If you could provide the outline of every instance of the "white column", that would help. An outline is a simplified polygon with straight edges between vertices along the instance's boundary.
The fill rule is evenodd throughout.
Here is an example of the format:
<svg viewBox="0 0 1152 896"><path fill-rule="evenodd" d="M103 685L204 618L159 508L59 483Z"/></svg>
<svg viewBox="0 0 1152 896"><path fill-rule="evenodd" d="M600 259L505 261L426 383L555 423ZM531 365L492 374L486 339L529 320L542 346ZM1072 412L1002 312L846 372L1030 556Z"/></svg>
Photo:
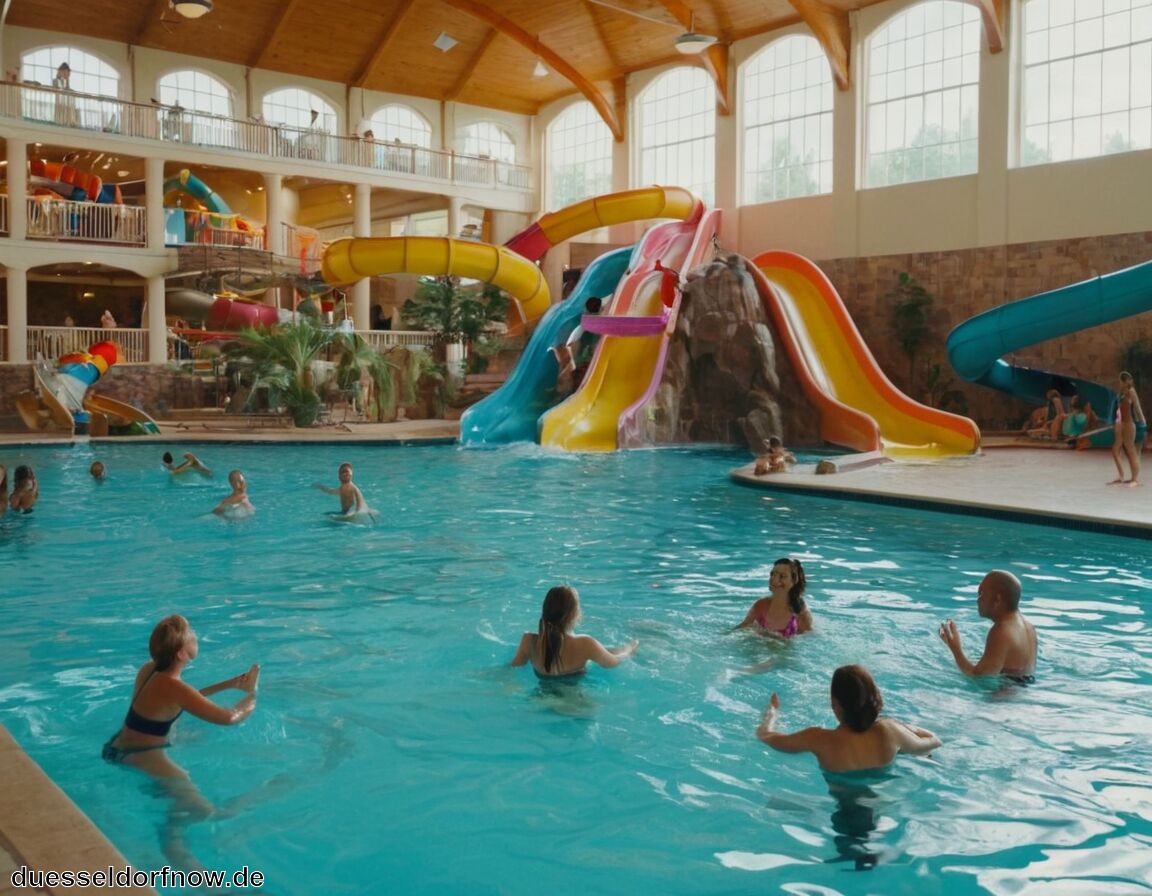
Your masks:
<svg viewBox="0 0 1152 896"><path fill-rule="evenodd" d="M8 265L6 271L7 288L8 360L15 363L23 363L28 361L27 344L28 340L27 325L27 270Z"/></svg>
<svg viewBox="0 0 1152 896"><path fill-rule="evenodd" d="M147 314L145 324L148 331L148 363L155 365L167 364L167 339L165 281L164 276L154 276L147 279Z"/></svg>
<svg viewBox="0 0 1152 896"><path fill-rule="evenodd" d="M372 233L371 210L371 187L366 184L356 184L354 196L354 237L370 237ZM353 304L353 323L357 330L369 330L371 321L370 309L371 299L371 282L367 277L356 282L351 289Z"/></svg>
<svg viewBox="0 0 1152 896"><path fill-rule="evenodd" d="M284 199L282 189L282 176L277 174L264 174L266 201L266 249L274 255L281 256L285 254L283 225L284 211Z"/></svg>
<svg viewBox="0 0 1152 896"><path fill-rule="evenodd" d="M19 172L19 176L7 176L9 217L9 238L15 240L27 239L27 142L19 139L7 138L7 173Z"/></svg>
<svg viewBox="0 0 1152 896"><path fill-rule="evenodd" d="M461 222L463 206L463 200L458 197L448 196L447 221L447 235L452 238L458 238L462 227Z"/></svg>
<svg viewBox="0 0 1152 896"><path fill-rule="evenodd" d="M147 158L145 162L146 239L148 248L152 250L163 250L165 243L165 212L163 205L164 163L163 159Z"/></svg>

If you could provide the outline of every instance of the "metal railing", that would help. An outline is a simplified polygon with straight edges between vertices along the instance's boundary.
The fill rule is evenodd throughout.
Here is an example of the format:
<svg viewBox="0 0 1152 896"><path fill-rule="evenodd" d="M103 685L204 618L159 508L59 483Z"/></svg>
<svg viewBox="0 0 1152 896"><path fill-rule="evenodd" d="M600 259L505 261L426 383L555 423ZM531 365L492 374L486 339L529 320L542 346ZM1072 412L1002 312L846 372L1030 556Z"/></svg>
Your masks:
<svg viewBox="0 0 1152 896"><path fill-rule="evenodd" d="M110 329L85 327L29 326L27 330L27 358L32 359L42 358L49 361L54 361L63 355L73 352L86 352L91 345L103 341L111 341L120 348L120 363L147 363L148 330L135 328L122 328Z"/></svg>
<svg viewBox="0 0 1152 896"><path fill-rule="evenodd" d="M177 143L285 159L319 162L373 170L393 175L417 177L456 184L528 191L531 187L531 168L486 158L404 144L368 142L357 137L342 137L311 128L300 128L229 118L175 107L127 102L117 98L64 91L35 84L0 82L0 117L89 131L96 131L167 143Z"/></svg>
<svg viewBox="0 0 1152 896"><path fill-rule="evenodd" d="M124 244L138 246L146 246L146 211L144 207L55 199L41 196L27 198L27 236L31 239L55 239Z"/></svg>
<svg viewBox="0 0 1152 896"><path fill-rule="evenodd" d="M358 330L357 333L368 345L377 350L383 350L395 346L403 346L411 348L430 348L436 340L435 334L428 331L382 331L376 330L366 331Z"/></svg>
<svg viewBox="0 0 1152 896"><path fill-rule="evenodd" d="M7 234L9 231L8 216L8 198L5 193L0 196L0 233Z"/></svg>

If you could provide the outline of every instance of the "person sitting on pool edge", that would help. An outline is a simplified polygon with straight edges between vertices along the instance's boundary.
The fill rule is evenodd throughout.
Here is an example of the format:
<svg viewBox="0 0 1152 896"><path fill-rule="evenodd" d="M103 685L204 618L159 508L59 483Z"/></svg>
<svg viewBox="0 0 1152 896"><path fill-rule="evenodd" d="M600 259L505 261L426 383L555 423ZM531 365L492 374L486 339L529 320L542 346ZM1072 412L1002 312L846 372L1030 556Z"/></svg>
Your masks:
<svg viewBox="0 0 1152 896"><path fill-rule="evenodd" d="M224 498L220 502L213 511L214 514L231 518L240 518L252 515L255 510L248 497L246 489L246 480L241 470L232 470L228 477L232 492Z"/></svg>
<svg viewBox="0 0 1152 896"><path fill-rule="evenodd" d="M788 558L780 558L774 562L769 579L771 595L757 600L752 606L744 619L736 628L755 627L758 632L786 638L811 631L813 626L812 615L803 597L806 586L806 579L803 567L799 560Z"/></svg>
<svg viewBox="0 0 1152 896"><path fill-rule="evenodd" d="M755 463L753 474L759 476L774 473L786 472L789 466L796 463L796 459L792 452L785 449L779 437L773 436L763 441L765 453L759 456Z"/></svg>
<svg viewBox="0 0 1152 896"><path fill-rule="evenodd" d="M823 771L837 773L883 768L891 763L899 753L925 755L942 745L940 739L931 732L894 719L880 717L883 699L870 673L861 665L848 665L837 668L832 677L830 695L831 708L838 723L836 728L809 727L791 734L778 733L774 730L780 706L779 696L774 692L756 733L760 740L775 750L788 753L812 752Z"/></svg>
<svg viewBox="0 0 1152 896"><path fill-rule="evenodd" d="M205 477L212 477L212 471L208 468L192 453L188 452L183 455L184 461L174 466L174 459L170 452L165 452L162 458L163 466L173 475L180 475L193 470Z"/></svg>
<svg viewBox="0 0 1152 896"><path fill-rule="evenodd" d="M592 661L606 668L616 667L621 660L632 655L640 642L635 639L622 647L606 648L590 636L572 634L581 615L578 592L569 585L551 587L545 596L537 632L525 632L510 665L518 667L530 662L537 676L542 679L574 678L585 674L587 662Z"/></svg>
<svg viewBox="0 0 1152 896"><path fill-rule="evenodd" d="M939 635L952 653L958 668L968 676L1002 675L1024 684L1033 683L1037 652L1037 636L1034 626L1018 611L1023 588L1016 575L1002 570L993 570L984 576L978 588L977 607L980 616L993 621L987 636L984 653L975 664L964 655L956 623L950 619L940 625Z"/></svg>

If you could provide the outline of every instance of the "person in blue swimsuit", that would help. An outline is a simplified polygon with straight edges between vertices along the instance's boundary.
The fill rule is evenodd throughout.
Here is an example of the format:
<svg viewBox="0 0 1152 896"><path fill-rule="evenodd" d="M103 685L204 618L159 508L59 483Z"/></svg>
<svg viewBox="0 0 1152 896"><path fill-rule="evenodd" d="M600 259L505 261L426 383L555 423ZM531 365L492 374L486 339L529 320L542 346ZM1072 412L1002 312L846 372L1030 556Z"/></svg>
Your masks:
<svg viewBox="0 0 1152 896"><path fill-rule="evenodd" d="M198 653L198 638L186 619L178 614L164 618L154 629L149 642L150 660L141 667L136 677L132 700L122 726L103 747L102 758L111 763L128 765L141 770L164 783L193 809L205 811L210 809L191 783L189 775L166 755L169 731L176 719L186 711L196 717L219 725L234 725L246 719L254 710L260 667L254 664L246 672L198 690L181 679L182 672ZM231 708L224 707L208 698L214 694L229 689L241 690L245 694Z"/></svg>
<svg viewBox="0 0 1152 896"><path fill-rule="evenodd" d="M516 668L530 662L538 678L551 680L577 678L585 674L587 662L591 661L607 668L616 667L621 660L632 655L640 643L635 639L622 647L606 648L593 637L573 634L581 615L578 593L573 587L565 585L553 587L547 592L536 632L525 632L511 664Z"/></svg>
<svg viewBox="0 0 1152 896"><path fill-rule="evenodd" d="M774 562L769 580L771 595L757 600L752 606L744 619L736 628L752 628L760 633L786 638L811 631L813 624L812 615L803 597L806 586L806 579L803 567L799 560L782 558Z"/></svg>

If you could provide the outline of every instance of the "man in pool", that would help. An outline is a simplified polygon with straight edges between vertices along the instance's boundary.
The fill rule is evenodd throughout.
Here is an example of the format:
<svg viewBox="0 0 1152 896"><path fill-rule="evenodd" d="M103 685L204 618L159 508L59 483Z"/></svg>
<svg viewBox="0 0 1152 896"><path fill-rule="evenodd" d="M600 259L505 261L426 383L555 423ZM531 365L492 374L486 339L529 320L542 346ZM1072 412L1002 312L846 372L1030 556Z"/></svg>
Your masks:
<svg viewBox="0 0 1152 896"><path fill-rule="evenodd" d="M375 516L375 512L369 508L361 491L353 482L353 466L346 462L339 465L338 472L339 486L334 488L317 483L312 486L330 495L336 495L340 497L341 508L338 517L348 518L363 515Z"/></svg>
<svg viewBox="0 0 1152 896"><path fill-rule="evenodd" d="M220 501L213 511L216 515L231 518L241 518L251 516L255 510L248 497L245 478L241 470L232 470L229 474L229 483L232 489L231 493Z"/></svg>
<svg viewBox="0 0 1152 896"><path fill-rule="evenodd" d="M1021 683L1033 683L1037 652L1037 637L1034 626L1018 610L1023 587L1016 576L1003 570L993 570L984 577L979 586L977 604L979 615L992 620L992 626L988 633L983 655L975 664L967 658L963 651L957 626L951 619L941 624L939 635L951 651L959 670L970 676L1002 675Z"/></svg>
<svg viewBox="0 0 1152 896"><path fill-rule="evenodd" d="M212 477L212 471L208 468L192 453L188 452L183 455L184 459L179 465L175 464L171 453L165 452L162 458L162 462L165 468L174 476L183 474L193 470L205 477Z"/></svg>

